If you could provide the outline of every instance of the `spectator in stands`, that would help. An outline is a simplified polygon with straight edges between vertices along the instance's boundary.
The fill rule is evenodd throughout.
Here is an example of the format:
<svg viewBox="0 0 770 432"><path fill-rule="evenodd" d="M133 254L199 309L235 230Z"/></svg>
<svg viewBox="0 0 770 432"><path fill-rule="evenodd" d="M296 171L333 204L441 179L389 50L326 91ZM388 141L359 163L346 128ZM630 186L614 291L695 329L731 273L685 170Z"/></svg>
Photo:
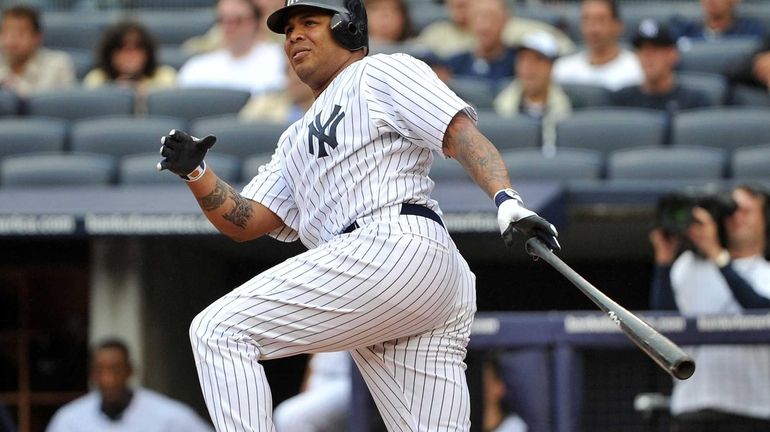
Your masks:
<svg viewBox="0 0 770 432"><path fill-rule="evenodd" d="M122 22L112 26L105 31L98 47L95 62L97 66L85 76L83 83L85 87L94 88L106 85L126 86L136 90L139 95L144 95L148 89L174 86L176 81L176 70L170 66L158 64L156 42L147 29L139 23L129 22Z"/></svg>
<svg viewBox="0 0 770 432"><path fill-rule="evenodd" d="M680 110L703 107L710 105L707 95L700 91L686 88L678 83L675 72L675 68L679 60L679 54L675 41L666 25L651 19L646 19L641 22L632 42L640 61L644 74L644 81L639 85L630 86L622 89L612 94L612 100L615 105L663 110L672 113Z"/></svg>
<svg viewBox="0 0 770 432"><path fill-rule="evenodd" d="M348 420L351 402L352 387L350 371L352 360L348 352L327 352L312 355L300 393L295 396L284 401L274 409L273 420L277 432L343 432L348 430Z"/></svg>
<svg viewBox="0 0 770 432"><path fill-rule="evenodd" d="M473 78L486 81L493 89L504 79L511 78L514 72L514 64L516 53L514 48L506 45L501 37L508 18L508 12L505 0L474 0L469 8L470 27L477 42L473 50L452 56L446 60L445 65L453 77Z"/></svg>
<svg viewBox="0 0 770 432"><path fill-rule="evenodd" d="M2 87L8 89L21 96L27 96L33 93L42 91L66 88L74 85L76 81L74 63L67 53L47 49L42 47L43 36L39 12L35 9L28 6L18 5L4 10L0 22L0 83Z"/></svg>
<svg viewBox="0 0 770 432"><path fill-rule="evenodd" d="M292 67L287 64L286 71L286 88L280 91L270 92L252 97L239 113L239 119L245 121L269 121L283 123L292 123L300 119L313 103L315 99L310 87L301 81Z"/></svg>
<svg viewBox="0 0 770 432"><path fill-rule="evenodd" d="M765 32L761 23L751 18L738 16L737 7L740 0L700 0L703 16L702 20L685 20L677 19L673 20L674 35L678 38L682 38L682 42L710 40L726 37L753 37L762 38Z"/></svg>
<svg viewBox="0 0 770 432"><path fill-rule="evenodd" d="M765 259L767 227L768 195L756 187L741 185L732 190L732 197L737 204L737 209L723 224L727 246L720 242L718 224L707 210L696 206L692 212L692 222L684 235L666 235L661 229L652 230L650 237L654 249L655 267L651 293L651 306L656 309L677 310L686 317L707 314L738 314L746 308L770 308L770 263ZM770 431L770 346L710 345L687 348L697 363L697 372L687 381L675 381L671 401L671 411L674 417L674 425L671 430L677 432L703 431L713 432ZM678 252L685 242L693 245L677 257Z"/></svg>
<svg viewBox="0 0 770 432"><path fill-rule="evenodd" d="M185 41L182 45L182 50L190 55L200 54L217 50L224 47L224 39L222 27L219 23L212 27L203 35L193 37ZM259 12L259 16L262 17L261 21L262 27L259 35L267 42L272 42L282 44L283 40L282 35L268 31L266 25L266 18L273 12L279 8L284 6L284 0L251 0Z"/></svg>
<svg viewBox="0 0 770 432"><path fill-rule="evenodd" d="M761 88L770 92L770 35L764 39L761 45L752 55L733 64L728 66L727 75L731 82L735 84L741 84Z"/></svg>
<svg viewBox="0 0 770 432"><path fill-rule="evenodd" d="M583 0L581 8L581 29L586 45L586 50L558 59L554 66L554 79L561 84L571 83L601 86L613 91L627 86L639 84L643 81L643 73L637 57L630 51L625 49L619 44L618 39L622 33L623 27L618 4L615 0Z"/></svg>
<svg viewBox="0 0 770 432"><path fill-rule="evenodd" d="M525 432L529 429L521 417L512 412L506 399L508 390L499 362L499 360L496 356L492 356L484 361L482 374L483 400L482 430L485 432Z"/></svg>
<svg viewBox="0 0 770 432"><path fill-rule="evenodd" d="M428 49L440 57L446 57L473 49L475 42L470 21L469 10L472 0L446 0L445 4L451 21L441 21L431 24L424 29L414 41L418 45ZM506 45L515 46L519 44L524 34L536 31L546 31L552 34L557 40L562 54L570 52L574 49L574 43L562 32L549 24L534 20L522 18L509 13L509 18L502 35Z"/></svg>
<svg viewBox="0 0 770 432"><path fill-rule="evenodd" d="M370 52L374 54L380 51L379 47L383 45L401 44L412 36L412 28L408 8L405 0L365 0L365 6L367 11Z"/></svg>
<svg viewBox="0 0 770 432"><path fill-rule="evenodd" d="M281 46L274 43L265 42L261 36L261 22L258 8L249 0L219 0L216 7L217 21L222 28L225 47L212 52L192 57L181 68L178 75L178 84L182 87L209 87L247 90L256 95L266 91L284 88L284 70L286 59Z"/></svg>
<svg viewBox="0 0 770 432"><path fill-rule="evenodd" d="M47 432L101 432L111 430L143 432L212 432L213 428L205 422L190 408L178 402L152 391L141 388L131 388L128 383L133 371L128 348L121 340L109 339L98 344L92 352L90 364L92 381L97 389L65 405L57 411L47 428Z"/></svg>
<svg viewBox="0 0 770 432"><path fill-rule="evenodd" d="M552 69L559 52L556 40L548 32L531 33L525 37L518 50L515 67L516 71L516 79L499 93L494 102L495 111L502 116L525 115L542 121L543 141L543 146L549 153L553 152L555 141L555 126L558 121L570 115L572 110L571 102L560 86L552 81Z"/></svg>

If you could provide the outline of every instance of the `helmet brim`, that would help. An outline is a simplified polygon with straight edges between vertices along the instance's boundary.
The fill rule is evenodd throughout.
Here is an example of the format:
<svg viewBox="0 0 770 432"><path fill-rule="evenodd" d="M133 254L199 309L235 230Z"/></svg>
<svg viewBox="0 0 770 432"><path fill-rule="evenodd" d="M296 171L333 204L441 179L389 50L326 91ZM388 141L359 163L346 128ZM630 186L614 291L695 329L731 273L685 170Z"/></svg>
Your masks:
<svg viewBox="0 0 770 432"><path fill-rule="evenodd" d="M332 6L326 3L311 1L301 1L281 8L272 13L267 20L267 26L272 31L279 34L284 34L286 23L290 14L296 9L304 7L320 9L334 13L343 13L348 12L344 8Z"/></svg>

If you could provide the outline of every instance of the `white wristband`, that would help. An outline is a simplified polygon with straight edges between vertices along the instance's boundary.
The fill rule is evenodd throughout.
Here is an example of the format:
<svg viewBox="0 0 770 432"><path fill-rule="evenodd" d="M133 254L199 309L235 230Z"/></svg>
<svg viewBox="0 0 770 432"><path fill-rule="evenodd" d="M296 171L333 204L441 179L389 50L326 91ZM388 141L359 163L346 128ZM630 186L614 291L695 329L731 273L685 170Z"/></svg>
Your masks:
<svg viewBox="0 0 770 432"><path fill-rule="evenodd" d="M179 176L187 182L194 182L198 180L205 174L206 170L206 165L205 161L201 161L200 165L195 169L191 172L184 176Z"/></svg>

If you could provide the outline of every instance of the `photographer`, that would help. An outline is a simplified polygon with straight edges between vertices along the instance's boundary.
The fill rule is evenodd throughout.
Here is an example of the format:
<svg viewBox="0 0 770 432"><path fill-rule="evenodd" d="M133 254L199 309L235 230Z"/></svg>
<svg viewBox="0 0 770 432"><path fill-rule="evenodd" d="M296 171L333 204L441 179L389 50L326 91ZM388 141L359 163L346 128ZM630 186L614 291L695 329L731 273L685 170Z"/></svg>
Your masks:
<svg viewBox="0 0 770 432"><path fill-rule="evenodd" d="M651 305L652 309L679 310L685 317L709 314L738 314L746 308L770 308L770 263L765 259L767 196L758 189L743 185L735 188L731 194L737 208L719 219L725 234L725 247L719 240L719 224L712 213L699 206L692 208L692 218L686 230L679 235L672 235L659 228L652 231L650 237L655 252L655 270L652 284ZM770 346L707 345L688 348L698 366L695 375L688 381L675 381L671 401L672 431L686 432L693 431L747 431L770 430ZM690 246L679 254L686 244Z"/></svg>

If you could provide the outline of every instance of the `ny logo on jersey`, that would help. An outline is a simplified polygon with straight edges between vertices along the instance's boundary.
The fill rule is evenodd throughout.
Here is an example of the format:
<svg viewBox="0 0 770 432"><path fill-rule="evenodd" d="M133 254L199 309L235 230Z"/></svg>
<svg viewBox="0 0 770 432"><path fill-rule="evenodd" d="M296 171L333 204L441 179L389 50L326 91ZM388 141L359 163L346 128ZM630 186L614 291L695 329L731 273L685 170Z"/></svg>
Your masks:
<svg viewBox="0 0 770 432"><path fill-rule="evenodd" d="M314 136L318 141L318 158L329 156L326 149L327 144L331 149L335 149L338 145L336 134L336 130L338 125L345 116L345 112L340 112L341 106L336 104L329 118L326 122L322 124L320 112L316 117L314 122L309 125L308 145L310 154L315 154L313 140ZM326 132L328 128L328 135Z"/></svg>

